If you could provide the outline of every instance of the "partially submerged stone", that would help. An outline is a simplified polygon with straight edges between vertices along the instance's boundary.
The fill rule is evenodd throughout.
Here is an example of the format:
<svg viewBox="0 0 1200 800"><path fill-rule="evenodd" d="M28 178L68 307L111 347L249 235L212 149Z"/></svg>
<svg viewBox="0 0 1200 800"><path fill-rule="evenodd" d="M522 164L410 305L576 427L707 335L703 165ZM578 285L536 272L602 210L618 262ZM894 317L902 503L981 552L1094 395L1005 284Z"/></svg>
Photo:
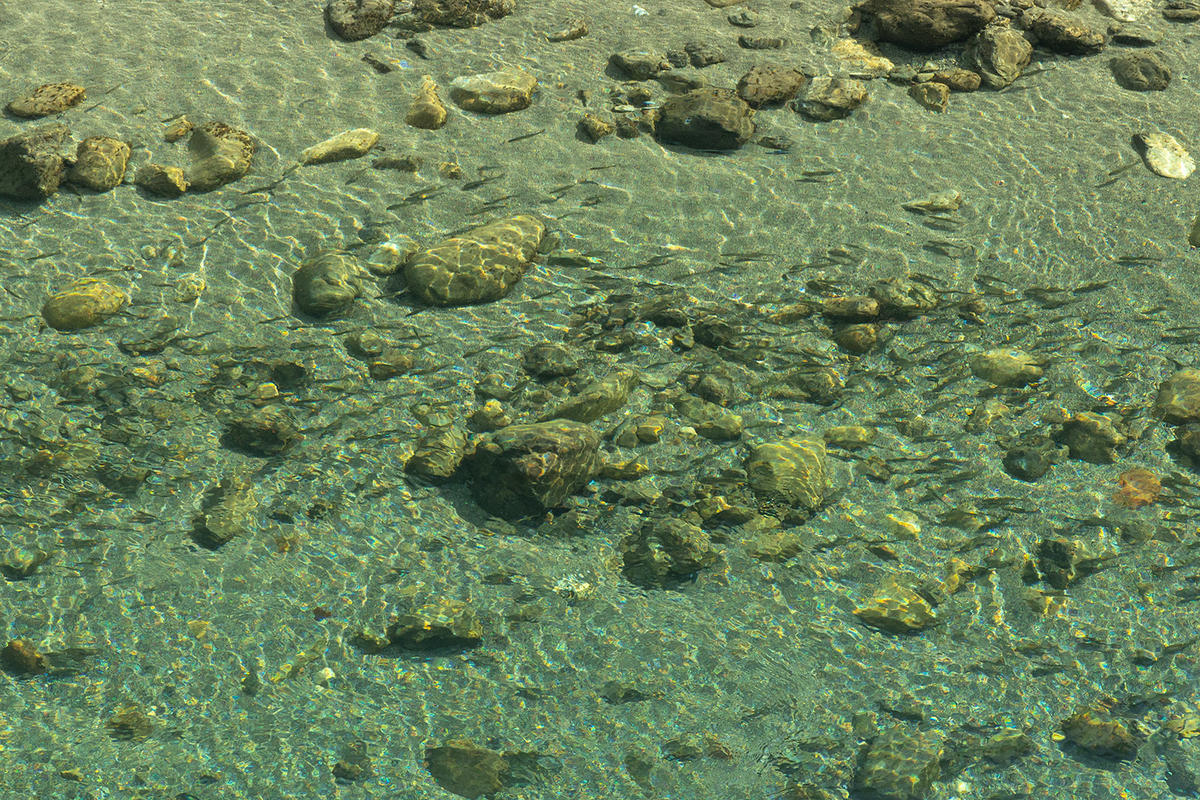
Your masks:
<svg viewBox="0 0 1200 800"><path fill-rule="evenodd" d="M868 95L865 83L856 79L821 76L811 82L804 97L795 102L795 109L808 119L815 121L832 121L847 117L867 99Z"/></svg>
<svg viewBox="0 0 1200 800"><path fill-rule="evenodd" d="M414 256L404 268L409 289L419 301L430 305L453 306L490 302L506 296L530 265L545 234L545 225L533 216L519 215L497 220L442 242Z"/></svg>
<svg viewBox="0 0 1200 800"><path fill-rule="evenodd" d="M64 82L41 85L29 93L13 100L6 107L7 111L16 116L28 118L37 118L60 113L79 104L86 96L85 88L71 83Z"/></svg>
<svg viewBox="0 0 1200 800"><path fill-rule="evenodd" d="M128 297L121 290L101 280L93 278L84 278L48 298L42 309L42 314L47 323L53 328L60 331L75 331L95 326L117 313L128 303Z"/></svg>

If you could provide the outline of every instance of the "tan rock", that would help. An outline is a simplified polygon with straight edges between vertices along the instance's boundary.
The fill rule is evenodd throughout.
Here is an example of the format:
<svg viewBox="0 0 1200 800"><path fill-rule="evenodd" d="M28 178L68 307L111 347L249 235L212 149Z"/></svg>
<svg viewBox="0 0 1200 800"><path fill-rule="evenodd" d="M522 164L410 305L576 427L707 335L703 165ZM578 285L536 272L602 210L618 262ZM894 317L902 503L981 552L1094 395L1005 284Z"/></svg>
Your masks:
<svg viewBox="0 0 1200 800"><path fill-rule="evenodd" d="M422 78L422 83L415 96L404 121L410 126L428 130L436 130L445 125L448 117L448 112L439 95L437 85L432 76L427 75Z"/></svg>
<svg viewBox="0 0 1200 800"><path fill-rule="evenodd" d="M84 278L49 297L42 309L43 317L50 326L60 331L73 331L95 326L122 309L129 300L121 290L99 279Z"/></svg>
<svg viewBox="0 0 1200 800"><path fill-rule="evenodd" d="M39 86L28 94L13 100L7 105L6 110L13 115L29 118L35 118L60 113L80 103L86 96L84 87L69 83L57 83Z"/></svg>
<svg viewBox="0 0 1200 800"><path fill-rule="evenodd" d="M135 185L150 193L167 197L179 197L187 190L189 184L182 169L177 167L154 164L147 164L139 168L134 178Z"/></svg>
<svg viewBox="0 0 1200 800"><path fill-rule="evenodd" d="M84 140L78 145L76 153L76 162L65 177L68 182L85 186L97 192L109 191L123 182L131 151L129 145L119 140L104 136L93 136Z"/></svg>
<svg viewBox="0 0 1200 800"><path fill-rule="evenodd" d="M363 128L345 131L306 149L301 154L300 163L307 165L311 164L328 163L359 158L366 154L379 140L380 134L372 130Z"/></svg>
<svg viewBox="0 0 1200 800"><path fill-rule="evenodd" d="M532 103L533 92L538 88L538 81L534 76L521 69L511 67L492 72L456 78L451 85L451 99L463 109L488 114L501 114L524 109Z"/></svg>

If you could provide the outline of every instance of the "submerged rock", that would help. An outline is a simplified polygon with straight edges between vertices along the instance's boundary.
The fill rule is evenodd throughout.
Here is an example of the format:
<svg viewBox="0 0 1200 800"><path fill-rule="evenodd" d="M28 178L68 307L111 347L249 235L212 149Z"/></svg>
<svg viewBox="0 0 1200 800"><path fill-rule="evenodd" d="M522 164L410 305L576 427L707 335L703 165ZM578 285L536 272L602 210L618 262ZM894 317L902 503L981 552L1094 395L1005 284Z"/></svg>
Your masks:
<svg viewBox="0 0 1200 800"><path fill-rule="evenodd" d="M756 446L745 463L749 484L759 499L768 502L781 502L789 506L815 511L821 507L829 488L826 469L827 459L824 442L817 438L793 438Z"/></svg>
<svg viewBox="0 0 1200 800"><path fill-rule="evenodd" d="M438 600L422 606L411 612L400 615L388 628L387 637L391 643L410 650L426 650L448 648L465 648L477 646L483 638L483 629L476 613L467 603L445 599Z"/></svg>
<svg viewBox="0 0 1200 800"><path fill-rule="evenodd" d="M538 86L537 78L520 68L507 68L493 72L459 77L451 81L450 95L452 100L463 109L486 114L503 114L527 108L532 102L534 93Z"/></svg>
<svg viewBox="0 0 1200 800"><path fill-rule="evenodd" d="M355 258L350 254L339 251L329 251L317 255L303 262L293 277L293 297L298 307L305 313L318 318L329 318L341 316L349 311L354 301L362 292L362 273Z"/></svg>
<svg viewBox="0 0 1200 800"><path fill-rule="evenodd" d="M501 754L476 745L466 739L454 739L439 747L428 747L425 752L426 766L440 787L449 792L471 800L485 795L490 796L504 788L504 779L509 771L509 765Z"/></svg>
<svg viewBox="0 0 1200 800"><path fill-rule="evenodd" d="M574 493L588 484L600 467L599 436L586 425L565 419L539 423L511 425L483 440L467 463L475 496L480 505L500 517L518 517L542 513L548 509L560 506Z"/></svg>
<svg viewBox="0 0 1200 800"><path fill-rule="evenodd" d="M794 102L795 109L805 117L814 121L831 121L846 118L868 98L866 84L856 79L823 76L812 80L804 97Z"/></svg>
<svg viewBox="0 0 1200 800"><path fill-rule="evenodd" d="M210 122L193 131L188 145L193 164L188 173L189 188L198 191L210 191L239 179L248 171L257 146L249 134L221 122Z"/></svg>
<svg viewBox="0 0 1200 800"><path fill-rule="evenodd" d="M1149 168L1160 176L1182 180L1190 176L1195 170L1195 161L1177 140L1168 134L1161 133L1139 134L1135 135L1134 142L1141 156Z"/></svg>
<svg viewBox="0 0 1200 800"><path fill-rule="evenodd" d="M630 535L622 545L625 577L635 584L650 588L670 588L695 577L698 572L711 567L720 560L720 553L714 549L709 535L698 526L673 518L659 518L646 521L637 532Z"/></svg>
<svg viewBox="0 0 1200 800"><path fill-rule="evenodd" d="M356 41L368 38L380 32L388 24L394 13L394 0L331 0L325 8L326 18L330 26L339 37L347 41Z"/></svg>
<svg viewBox="0 0 1200 800"><path fill-rule="evenodd" d="M419 301L430 305L453 306L490 302L506 296L530 265L545 234L545 225L533 216L519 215L497 220L442 242L414 256L404 268L409 289Z"/></svg>
<svg viewBox="0 0 1200 800"><path fill-rule="evenodd" d="M490 21L502 18L512 13L516 7L516 0L416 0L413 6L413 17L427 25L431 25L466 28L478 26Z"/></svg>
<svg viewBox="0 0 1200 800"><path fill-rule="evenodd" d="M655 126L655 137L662 143L708 150L734 150L749 141L754 132L753 111L747 103L731 91L721 89L703 88L666 98L659 110Z"/></svg>
<svg viewBox="0 0 1200 800"><path fill-rule="evenodd" d="M940 775L940 764L944 751L941 737L935 731L919 732L897 726L879 734L871 741L861 759L854 776L854 788L864 796L884 800L918 800L928 795L933 783Z"/></svg>
<svg viewBox="0 0 1200 800"><path fill-rule="evenodd" d="M37 118L60 113L81 103L86 97L85 88L68 82L41 85L29 93L13 100L7 104L6 110L15 116L27 118Z"/></svg>
<svg viewBox="0 0 1200 800"><path fill-rule="evenodd" d="M994 5L986 0L868 0L855 7L874 16L880 39L921 51L933 50L958 41L962 41L981 30L996 17Z"/></svg>
<svg viewBox="0 0 1200 800"><path fill-rule="evenodd" d="M70 134L69 129L64 125L46 125L11 137L0 142L0 195L26 200L41 200L55 193L64 177L65 165L59 149Z"/></svg>
<svg viewBox="0 0 1200 800"><path fill-rule="evenodd" d="M301 154L300 163L306 165L342 161L362 157L379 141L380 134L372 130L363 128L345 131L306 149Z"/></svg>
<svg viewBox="0 0 1200 800"><path fill-rule="evenodd" d="M58 292L48 298L42 309L43 317L52 328L61 331L75 331L95 326L117 313L128 303L128 297L119 289L99 279L85 278Z"/></svg>
<svg viewBox="0 0 1200 800"><path fill-rule="evenodd" d="M84 186L96 192L103 192L111 190L123 182L131 151L129 145L119 140L105 136L93 136L83 140L77 147L75 163L66 175L66 180L70 183Z"/></svg>

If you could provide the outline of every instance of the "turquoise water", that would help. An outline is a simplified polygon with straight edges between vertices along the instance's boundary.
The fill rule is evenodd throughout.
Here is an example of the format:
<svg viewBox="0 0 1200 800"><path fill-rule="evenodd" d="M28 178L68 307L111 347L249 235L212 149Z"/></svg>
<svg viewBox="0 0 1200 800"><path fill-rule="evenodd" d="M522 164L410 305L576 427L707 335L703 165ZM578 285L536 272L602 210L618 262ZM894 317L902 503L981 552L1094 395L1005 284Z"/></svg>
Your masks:
<svg viewBox="0 0 1200 800"><path fill-rule="evenodd" d="M48 676L0 675L0 797L447 797L424 764L426 749L460 737L510 756L510 781L497 798L762 798L806 782L840 798L876 729L930 731L948 750L929 797L1171 797L1166 771L1198 768L1192 742L1165 734L1163 722L1195 712L1195 653L1143 659L1194 636L1195 471L1167 451L1172 431L1148 412L1160 381L1195 358L1196 258L1186 239L1198 206L1193 185L1132 167L1132 134L1162 129L1195 148L1195 33L1147 14L1177 75L1166 93L1137 94L1116 88L1103 54L1076 60L1036 52L1030 77L1008 91L954 95L944 115L923 110L899 86L872 80L869 102L844 122L812 124L786 108L760 112L759 132L792 138L787 154L751 145L721 156L661 147L651 136L583 142L575 128L584 110L608 114L611 52L710 41L729 59L698 74L726 87L764 56L738 48L726 13L701 3L533 4L479 28L427 32L428 61L387 34L349 44L326 33L319 3L45 1L0 7L0 77L7 96L60 79L88 87L88 99L62 116L76 140L101 133L131 142L134 167L151 160L186 165L186 146L161 140L166 119L224 120L259 141L250 176L219 191L165 201L124 186L103 194L61 192L39 204L7 201L0 219L4 377L0 523L7 565L50 554L30 578L0 581L0 633L58 655ZM550 521L489 519L460 482L428 487L401 468L429 424L424 402L462 419L483 401L474 390L489 373L527 393L520 353L541 340L568 343L596 379L621 366L644 376L625 407L592 425L605 434L627 416L666 411L669 432L653 447L605 451L612 461L643 455L651 474L635 483L601 479ZM753 525L710 525L722 564L674 590L641 589L622 575L622 540L652 514L684 516L707 487L737 479L750 445L839 425L874 426L880 435L866 451L830 450L836 492L796 534L800 553L781 563L752 558ZM516 211L542 214L563 243L500 302L422 311L375 280L348 318L320 325L292 313L291 276L307 252L406 235L427 246L448 234ZM887 327L888 343L862 358L839 353L819 319L779 325L768 317L827 281L859 294L872 281L918 273L946 291L939 311ZM734 320L761 354L671 350L668 330L637 321L634 346L618 354L596 350L583 310L673 294L692 317L711 311ZM1015 481L1000 468L1006 441L1079 411L1119 411L1132 439L1114 465L1067 460L1034 484ZM408 101L425 73L438 81L518 65L542 83L530 109L491 119L459 111L436 133L405 126ZM355 647L360 630L381 634L400 608L440 596L471 603L485 631L480 648L425 657ZM937 607L938 626L898 638L861 625L851 613L891 576L940 580L953 557L979 572ZM228 419L284 364L301 365L306 377L281 387L304 438L282 458L249 457L220 444ZM997 392L1014 413L988 431L965 432L966 419L990 394L965 368L971 352L1016 345L1047 358L1047 378L1033 390ZM693 436L665 399L686 372L728 371L746 435L720 444ZM1075 538L1116 557L1069 588L1062 609L1034 610L1022 567L1046 536ZM1131 763L1085 757L1055 740L1064 719L1109 697L1150 739ZM87 275L101 276L132 296L128 310L95 329L67 335L39 325L44 297ZM810 29L835 17L833 6L761 2L759 33L789 40L772 59L822 74L840 68ZM308 145L359 126L378 130L385 155L421 157L416 174L371 169L367 159L300 168L266 193ZM246 534L213 552L188 536L208 490L231 475L253 482ZM765 390L806 353L838 367L849 379L844 401L832 408L781 399ZM346 349L345 337L369 327L413 348L416 372L378 383ZM1118 474L1135 465L1163 477L1164 499L1139 510L1114 506ZM953 746L1010 729L1028 732L1033 747L1008 764ZM911 214L901 204L949 188L965 198L951 224ZM110 462L150 471L136 492L114 492L95 477ZM140 709L152 732L124 741L106 725L126 708ZM332 766L356 745L371 759L366 776L338 781ZM983 325L961 320L952 303L985 287ZM585 14L592 32L580 41L550 44L544 36ZM167 330L165 350L135 357L117 344ZM853 470L873 454L896 474L880 484ZM205 285L198 302L178 303L174 289L183 278ZM611 702L612 681L643 693L640 702ZM367 52L398 67L382 75L360 60ZM509 405L522 422L537 415L520 394ZM4 118L2 138L39 124ZM441 162L460 164L461 179L443 177Z"/></svg>

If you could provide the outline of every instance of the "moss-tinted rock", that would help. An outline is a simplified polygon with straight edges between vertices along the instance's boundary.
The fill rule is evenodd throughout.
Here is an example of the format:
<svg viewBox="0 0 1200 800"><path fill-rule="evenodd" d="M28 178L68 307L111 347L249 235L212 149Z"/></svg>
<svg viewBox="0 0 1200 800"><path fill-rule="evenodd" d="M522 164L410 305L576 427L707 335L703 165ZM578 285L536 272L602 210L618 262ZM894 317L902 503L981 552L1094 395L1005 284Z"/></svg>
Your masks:
<svg viewBox="0 0 1200 800"><path fill-rule="evenodd" d="M753 111L748 104L734 93L723 89L703 88L670 97L660 107L654 133L660 142L707 150L734 150L747 142L754 133Z"/></svg>
<svg viewBox="0 0 1200 800"><path fill-rule="evenodd" d="M59 149L69 135L69 129L64 125L47 125L11 137L0 142L0 195L29 200L41 200L55 193L58 189L65 173L64 161Z"/></svg>
<svg viewBox="0 0 1200 800"><path fill-rule="evenodd" d="M1168 422L1178 424L1200 422L1200 369L1189 367L1176 372L1160 385L1154 410Z"/></svg>
<svg viewBox="0 0 1200 800"><path fill-rule="evenodd" d="M445 306L465 305L494 301L505 296L525 272L537 253L546 229L538 219L527 215L518 215L505 219L497 220L442 242L414 256L404 268L409 290L423 303Z"/></svg>
<svg viewBox="0 0 1200 800"><path fill-rule="evenodd" d="M512 13L516 7L516 0L416 0L412 11L414 18L428 25L434 25L465 28L484 24L489 21L499 19Z"/></svg>
<svg viewBox="0 0 1200 800"><path fill-rule="evenodd" d="M394 644L406 649L423 650L474 647L482 641L483 628L474 610L466 603L444 599L423 606L411 612L400 615L388 628L387 637Z"/></svg>
<svg viewBox="0 0 1200 800"><path fill-rule="evenodd" d="M224 478L206 493L201 512L193 521L192 539L198 544L209 549L216 549L232 540L249 532L253 523L253 515L258 505L252 481L245 476L238 475Z"/></svg>
<svg viewBox="0 0 1200 800"><path fill-rule="evenodd" d="M97 192L109 191L123 182L131 151L129 145L112 137L94 136L83 140L77 147L75 163L65 178L71 183L84 186Z"/></svg>
<svg viewBox="0 0 1200 800"><path fill-rule="evenodd" d="M462 461L466 452L467 444L466 432L456 426L448 426L431 432L420 440L413 455L405 464L406 472L434 480L444 480L452 476Z"/></svg>
<svg viewBox="0 0 1200 800"><path fill-rule="evenodd" d="M1146 738L1134 721L1126 722L1113 716L1106 707L1083 709L1062 722L1062 733L1067 741L1097 757L1126 761L1133 760Z"/></svg>
<svg viewBox="0 0 1200 800"><path fill-rule="evenodd" d="M298 307L305 313L318 318L333 318L343 315L349 311L354 301L362 293L362 273L355 258L350 254L338 251L322 252L303 262L293 277L293 296Z"/></svg>
<svg viewBox="0 0 1200 800"><path fill-rule="evenodd" d="M283 407L269 406L255 410L244 416L237 418L231 423L223 440L230 447L253 455L265 457L280 453L289 448L301 437L290 414Z"/></svg>
<svg viewBox="0 0 1200 800"><path fill-rule="evenodd" d="M536 514L563 504L569 496L587 484L600 468L599 436L586 425L567 419L539 423L512 425L489 436L478 446L469 462L474 493L481 506L499 516L514 517Z"/></svg>
<svg viewBox="0 0 1200 800"><path fill-rule="evenodd" d="M221 122L210 122L193 131L188 146L193 163L187 177L191 189L197 191L209 191L239 179L249 170L257 145L249 134Z"/></svg>
<svg viewBox="0 0 1200 800"><path fill-rule="evenodd" d="M342 39L348 41L356 41L368 38L380 32L388 24L394 13L394 0L331 0L325 10L326 18L334 32Z"/></svg>
<svg viewBox="0 0 1200 800"><path fill-rule="evenodd" d="M52 295L43 306L42 313L48 325L60 331L75 331L95 326L122 309L129 300L121 290L99 279L85 278Z"/></svg>
<svg viewBox="0 0 1200 800"><path fill-rule="evenodd" d="M588 386L576 396L565 401L546 414L542 419L568 419L586 423L591 422L622 407L630 394L640 381L638 374L631 370L619 370Z"/></svg>
<svg viewBox="0 0 1200 800"><path fill-rule="evenodd" d="M29 93L13 100L6 106L6 110L13 115L28 118L36 118L60 113L81 103L86 96L84 87L65 82L39 86Z"/></svg>
<svg viewBox="0 0 1200 800"><path fill-rule="evenodd" d="M854 778L854 788L874 800L916 800L927 796L934 780L940 776L940 760L943 754L942 739L935 733L910 731L900 726L881 733L871 741L861 759Z"/></svg>
<svg viewBox="0 0 1200 800"><path fill-rule="evenodd" d="M886 632L896 634L909 634L918 632L933 623L936 619L931 603L916 591L893 580L889 580L867 601L852 612L862 623Z"/></svg>
<svg viewBox="0 0 1200 800"><path fill-rule="evenodd" d="M815 438L793 438L756 447L746 461L745 465L750 485L760 500L783 503L791 507L800 507L813 511L821 507L829 487L826 471L827 460L824 442Z"/></svg>
<svg viewBox="0 0 1200 800"><path fill-rule="evenodd" d="M448 741L440 747L430 747L425 750L426 765L433 777L444 790L472 800L481 796L494 794L503 788L509 765L502 755L462 739Z"/></svg>
<svg viewBox="0 0 1200 800"><path fill-rule="evenodd" d="M671 518L659 518L646 521L639 530L628 537L623 544L624 564L623 573L633 584L653 588L669 588L692 578L703 569L710 568L720 560L720 553L714 550L709 536L703 529L679 519Z"/></svg>

